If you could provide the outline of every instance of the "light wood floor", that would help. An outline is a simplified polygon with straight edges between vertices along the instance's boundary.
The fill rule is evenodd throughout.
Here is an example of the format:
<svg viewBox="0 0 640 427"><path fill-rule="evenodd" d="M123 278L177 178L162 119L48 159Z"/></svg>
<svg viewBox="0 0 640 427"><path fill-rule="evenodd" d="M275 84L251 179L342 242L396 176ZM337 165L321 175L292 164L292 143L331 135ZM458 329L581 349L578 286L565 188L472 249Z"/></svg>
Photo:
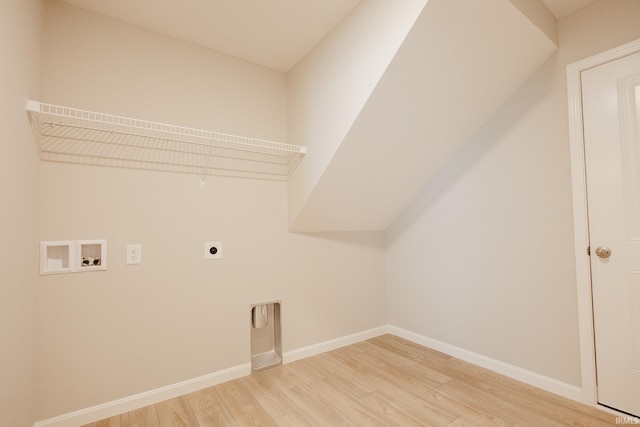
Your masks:
<svg viewBox="0 0 640 427"><path fill-rule="evenodd" d="M385 335L370 340L274 368L135 411L94 423L89 427L134 427L285 426L449 426L455 427L474 426L615 426L615 416L509 379L500 375L391 335Z"/></svg>

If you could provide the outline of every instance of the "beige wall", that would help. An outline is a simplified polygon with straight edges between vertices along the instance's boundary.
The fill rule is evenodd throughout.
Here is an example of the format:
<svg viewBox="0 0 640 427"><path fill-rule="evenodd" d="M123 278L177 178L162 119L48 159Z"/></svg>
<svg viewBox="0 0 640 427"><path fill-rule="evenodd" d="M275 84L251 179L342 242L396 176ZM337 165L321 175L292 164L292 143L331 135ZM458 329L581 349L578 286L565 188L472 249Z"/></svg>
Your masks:
<svg viewBox="0 0 640 427"><path fill-rule="evenodd" d="M38 262L38 207L39 181L38 158L25 111L25 98L39 96L41 64L41 49L42 5L40 0L9 1L3 0L0 4L0 100L0 109L2 136L0 142L0 250L0 407L0 425L22 427L31 425L35 419L36 333L36 310Z"/></svg>
<svg viewBox="0 0 640 427"><path fill-rule="evenodd" d="M7 130L0 157L3 209L0 214L3 241L0 277L5 296L0 301L3 348L0 375L0 425L27 425L34 419L34 358L38 354L37 418L43 419L249 362L249 303L281 297L285 351L389 323L568 383L580 385L571 209L565 64L639 37L640 4L635 0L603 0L558 22L560 49L459 154L386 233L332 233L301 235L288 233L287 183L208 177L206 189L200 188L198 176L46 163L39 165L25 119L23 102L26 96L50 102L266 139L287 140L287 92L285 75L53 1L48 1L41 95L38 89L40 64L40 2L2 2L0 52L7 73L3 80L3 111ZM107 238L109 271L39 277L35 257L38 240ZM224 260L202 261L202 241L223 240ZM142 243L143 265L125 266L125 245ZM37 326L35 319L36 281L39 294ZM38 326L39 349L33 337Z"/></svg>
<svg viewBox="0 0 640 427"><path fill-rule="evenodd" d="M566 65L570 63L640 37L640 1L603 0L558 21L559 50L475 137L431 184L425 188L411 206L387 231L387 274L389 322L394 325L573 385L580 385L576 288L574 266L566 85Z"/></svg>
<svg viewBox="0 0 640 427"><path fill-rule="evenodd" d="M281 298L284 352L386 324L383 233L347 233L300 235L287 233L287 183L207 177L205 189L200 187L200 176L48 163L41 164L40 239L108 239L108 271L40 277L40 359L39 419L46 418L250 362L249 305L253 302ZM267 139L286 140L286 87L283 74L218 54L126 24L53 1L48 4L45 44L43 98L47 102ZM222 240L225 258L218 261L203 261L203 241ZM142 265L125 266L125 246L130 243L142 243Z"/></svg>

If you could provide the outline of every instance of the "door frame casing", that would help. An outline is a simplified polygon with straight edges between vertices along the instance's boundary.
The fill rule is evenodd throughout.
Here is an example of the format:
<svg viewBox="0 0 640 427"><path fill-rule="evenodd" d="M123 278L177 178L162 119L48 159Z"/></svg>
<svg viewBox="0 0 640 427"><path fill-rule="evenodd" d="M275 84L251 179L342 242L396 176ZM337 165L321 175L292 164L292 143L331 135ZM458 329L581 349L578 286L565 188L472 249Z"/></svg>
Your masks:
<svg viewBox="0 0 640 427"><path fill-rule="evenodd" d="M587 252L589 245L589 234L584 137L583 128L581 73L587 70L636 53L640 52L640 39L571 64L567 66L567 83L569 112L570 150L572 185L575 258L578 306L580 355L581 359L581 376L582 402L594 406L598 405L597 396L595 348L593 307L592 303L590 258Z"/></svg>

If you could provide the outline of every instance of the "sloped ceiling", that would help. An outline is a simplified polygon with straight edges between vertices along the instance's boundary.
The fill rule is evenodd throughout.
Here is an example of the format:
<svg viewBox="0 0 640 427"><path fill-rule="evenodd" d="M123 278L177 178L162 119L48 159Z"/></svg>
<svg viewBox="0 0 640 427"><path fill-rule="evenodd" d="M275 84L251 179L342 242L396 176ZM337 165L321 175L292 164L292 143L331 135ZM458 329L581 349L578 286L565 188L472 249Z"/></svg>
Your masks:
<svg viewBox="0 0 640 427"><path fill-rule="evenodd" d="M301 59L349 13L360 3L366 0L155 0L61 0L67 3L165 34L280 71L287 72ZM542 0L558 19L596 0Z"/></svg>
<svg viewBox="0 0 640 427"><path fill-rule="evenodd" d="M90 10L242 59L285 73L302 58L354 8L364 0L168 0L62 0L67 3Z"/></svg>

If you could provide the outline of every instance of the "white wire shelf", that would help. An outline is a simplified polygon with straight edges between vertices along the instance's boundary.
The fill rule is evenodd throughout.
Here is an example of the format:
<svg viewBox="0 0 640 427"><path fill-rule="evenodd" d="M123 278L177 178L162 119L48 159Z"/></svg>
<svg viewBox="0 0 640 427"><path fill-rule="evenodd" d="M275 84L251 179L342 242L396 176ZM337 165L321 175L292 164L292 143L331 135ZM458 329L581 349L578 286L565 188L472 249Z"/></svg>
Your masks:
<svg viewBox="0 0 640 427"><path fill-rule="evenodd" d="M39 151L41 159L47 161L165 171L202 175L213 175L283 181L287 181L306 151L305 147L160 123L77 109L27 100L26 107Z"/></svg>

